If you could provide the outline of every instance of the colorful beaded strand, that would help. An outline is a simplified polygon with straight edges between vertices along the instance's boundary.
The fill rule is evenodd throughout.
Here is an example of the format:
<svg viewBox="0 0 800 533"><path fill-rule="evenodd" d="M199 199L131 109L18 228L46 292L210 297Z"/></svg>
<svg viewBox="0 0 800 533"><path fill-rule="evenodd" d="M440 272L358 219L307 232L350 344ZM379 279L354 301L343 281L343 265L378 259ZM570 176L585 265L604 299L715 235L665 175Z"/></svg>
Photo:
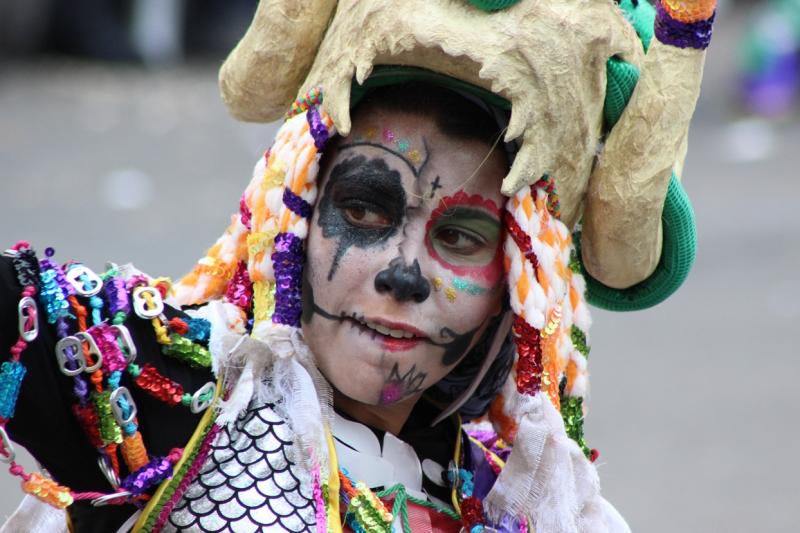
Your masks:
<svg viewBox="0 0 800 533"><path fill-rule="evenodd" d="M26 474L22 466L15 462L15 454L5 428L14 413L22 381L26 371L20 360L23 352L29 343L38 337L38 310L34 298L37 293L37 263L28 243L20 240L10 251L18 280L23 287L18 307L19 329L19 339L10 349L11 361L3 363L0 373L0 427L0 454L3 462L8 462L10 474L22 479L22 490L44 502L62 509L70 505L74 501L69 489L38 473Z"/></svg>

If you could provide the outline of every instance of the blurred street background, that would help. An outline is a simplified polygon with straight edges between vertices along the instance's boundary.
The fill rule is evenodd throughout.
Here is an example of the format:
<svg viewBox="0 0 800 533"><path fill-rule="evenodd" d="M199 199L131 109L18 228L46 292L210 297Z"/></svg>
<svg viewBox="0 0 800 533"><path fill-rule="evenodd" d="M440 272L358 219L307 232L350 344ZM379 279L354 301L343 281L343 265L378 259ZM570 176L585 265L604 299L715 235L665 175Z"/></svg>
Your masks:
<svg viewBox="0 0 800 533"><path fill-rule="evenodd" d="M703 91L692 129L683 181L696 209L699 238L698 260L687 282L675 296L653 309L627 315L595 311L591 355L592 389L586 433L590 446L598 449L603 494L623 513L636 533L800 532L795 514L800 498L800 405L798 331L800 320L800 105L797 44L800 40L800 1L794 1L721 3L709 53ZM217 93L216 72L223 58L247 26L256 1L96 0L0 1L0 242L4 248L23 238L40 251L54 246L57 260L78 259L101 271L106 261L133 262L146 273L181 277L225 228L257 159L270 144L277 125L242 124L229 118ZM0 475L0 520L12 512L22 495L15 478Z"/></svg>

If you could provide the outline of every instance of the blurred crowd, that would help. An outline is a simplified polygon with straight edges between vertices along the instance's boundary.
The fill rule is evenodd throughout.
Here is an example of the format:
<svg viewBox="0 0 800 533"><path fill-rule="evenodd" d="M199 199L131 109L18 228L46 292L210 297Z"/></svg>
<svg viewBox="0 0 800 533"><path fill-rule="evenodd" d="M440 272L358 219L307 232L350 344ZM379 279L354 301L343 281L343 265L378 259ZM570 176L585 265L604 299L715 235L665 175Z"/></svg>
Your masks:
<svg viewBox="0 0 800 533"><path fill-rule="evenodd" d="M172 64L194 56L216 58L223 57L244 33L255 9L258 0L0 0L0 57L15 58L42 53L69 54L93 59L151 64Z"/></svg>

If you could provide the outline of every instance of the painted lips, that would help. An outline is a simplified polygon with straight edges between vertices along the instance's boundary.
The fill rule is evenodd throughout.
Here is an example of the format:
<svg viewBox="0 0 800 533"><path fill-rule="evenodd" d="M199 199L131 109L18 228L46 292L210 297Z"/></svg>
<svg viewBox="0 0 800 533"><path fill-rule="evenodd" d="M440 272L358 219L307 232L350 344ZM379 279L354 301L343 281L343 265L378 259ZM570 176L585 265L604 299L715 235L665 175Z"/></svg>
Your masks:
<svg viewBox="0 0 800 533"><path fill-rule="evenodd" d="M391 322L373 319L362 319L358 321L361 326L374 333L373 338L380 343L385 350L390 351L403 351L412 349L422 341L427 339L427 335L423 332L407 324Z"/></svg>

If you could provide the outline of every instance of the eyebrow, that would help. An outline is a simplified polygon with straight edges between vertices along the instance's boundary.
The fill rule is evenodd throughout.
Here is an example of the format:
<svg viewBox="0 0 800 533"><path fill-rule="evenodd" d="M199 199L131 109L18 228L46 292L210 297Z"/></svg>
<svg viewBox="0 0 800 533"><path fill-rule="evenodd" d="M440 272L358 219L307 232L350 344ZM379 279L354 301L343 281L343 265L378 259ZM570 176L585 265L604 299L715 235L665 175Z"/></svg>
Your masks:
<svg viewBox="0 0 800 533"><path fill-rule="evenodd" d="M355 141L351 143L344 144L339 146L339 150L343 150L360 146L368 146L378 148L388 152L401 159L410 169L415 177L418 178L428 161L430 155L425 141L423 138L423 145L425 148L425 158L419 169L416 169L410 160L405 157L402 153L397 152L382 144L365 141Z"/></svg>

